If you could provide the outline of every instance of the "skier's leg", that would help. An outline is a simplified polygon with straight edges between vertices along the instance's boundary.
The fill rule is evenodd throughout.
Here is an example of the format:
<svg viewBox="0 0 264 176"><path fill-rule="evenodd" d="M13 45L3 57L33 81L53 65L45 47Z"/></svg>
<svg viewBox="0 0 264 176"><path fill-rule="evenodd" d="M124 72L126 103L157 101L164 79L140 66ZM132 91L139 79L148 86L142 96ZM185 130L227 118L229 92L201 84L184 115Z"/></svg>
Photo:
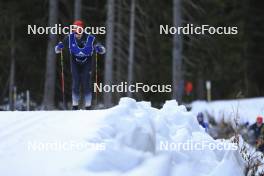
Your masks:
<svg viewBox="0 0 264 176"><path fill-rule="evenodd" d="M83 64L82 72L81 77L81 81L83 88L84 97L85 101L85 107L87 110L90 109L92 100L91 83L91 59L88 59L87 63Z"/></svg>
<svg viewBox="0 0 264 176"><path fill-rule="evenodd" d="M80 72L80 67L76 61L72 59L71 64L72 81L72 104L73 110L77 110L78 108L80 97L80 75L81 77Z"/></svg>

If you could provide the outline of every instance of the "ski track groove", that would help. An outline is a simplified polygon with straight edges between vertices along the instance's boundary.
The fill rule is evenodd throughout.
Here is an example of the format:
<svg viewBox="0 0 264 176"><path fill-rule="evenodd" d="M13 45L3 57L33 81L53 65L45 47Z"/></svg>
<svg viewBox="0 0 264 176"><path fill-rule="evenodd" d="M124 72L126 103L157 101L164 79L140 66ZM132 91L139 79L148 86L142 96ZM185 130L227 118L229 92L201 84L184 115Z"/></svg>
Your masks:
<svg viewBox="0 0 264 176"><path fill-rule="evenodd" d="M1 127L0 130L0 134L4 131L9 129L13 127L15 125L23 123L31 119L31 118L35 118L33 117L37 115L35 114L28 116L26 114L22 114L24 115L18 119L15 120L11 122L6 125Z"/></svg>
<svg viewBox="0 0 264 176"><path fill-rule="evenodd" d="M0 129L0 144L3 145L9 140L15 137L19 138L20 137L24 135L25 133L26 132L31 130L33 132L35 131L34 126L35 126L40 123L47 119L59 117L63 117L63 116L51 114L35 113L32 114L28 116L26 114L22 114L22 117L24 118L20 118L9 123L1 128Z"/></svg>
<svg viewBox="0 0 264 176"><path fill-rule="evenodd" d="M28 120L18 123L17 123L11 127L9 127L9 132L5 133L7 134L1 135L0 136L0 144L4 142L6 138L10 139L10 137L15 136L21 134L21 133L31 129L32 128L26 128L28 127L32 127L33 125L38 123L44 120L45 119L49 118L49 116L45 115L47 114L43 115L33 114L37 116L39 117L33 118L32 117L33 115ZM10 129L11 128L11 131Z"/></svg>

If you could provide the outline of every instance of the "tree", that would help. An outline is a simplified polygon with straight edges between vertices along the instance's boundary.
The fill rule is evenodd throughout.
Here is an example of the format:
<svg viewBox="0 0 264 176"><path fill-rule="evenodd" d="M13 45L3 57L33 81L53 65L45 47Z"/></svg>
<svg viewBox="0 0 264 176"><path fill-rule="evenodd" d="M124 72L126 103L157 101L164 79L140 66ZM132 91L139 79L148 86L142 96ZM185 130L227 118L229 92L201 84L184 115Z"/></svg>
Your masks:
<svg viewBox="0 0 264 176"><path fill-rule="evenodd" d="M115 9L114 0L108 0L107 3L107 16L106 27L107 31L106 42L106 49L107 51L105 57L105 62L104 69L105 67L104 80L104 84L107 85L111 85L113 81L113 59L114 41L114 27ZM104 103L106 107L108 107L112 105L112 96L111 92L107 93L104 93Z"/></svg>
<svg viewBox="0 0 264 176"><path fill-rule="evenodd" d="M46 63L45 83L44 91L44 95L42 105L44 109L52 109L54 108L55 88L56 68L56 55L54 51L54 47L56 44L57 39L56 35L52 34L49 34L48 44L47 48ZM49 26L54 26L58 21L58 0L49 0L49 18L48 22Z"/></svg>
<svg viewBox="0 0 264 176"><path fill-rule="evenodd" d="M76 20L77 19L81 19L82 5L82 0L75 0L74 3L74 19Z"/></svg>
<svg viewBox="0 0 264 176"><path fill-rule="evenodd" d="M172 76L173 98L180 102L182 101L183 91L183 82L182 63L182 51L183 45L182 36L180 35L174 35L173 38L173 51L172 58L173 56L172 69ZM173 0L173 26L178 27L182 26L182 22L181 5L181 0Z"/></svg>
<svg viewBox="0 0 264 176"><path fill-rule="evenodd" d="M13 2L8 2L6 8L7 9L2 9L3 13L3 20L1 24L5 24L5 23L9 22L12 24L8 25L8 29L11 33L6 33L7 35L10 34L10 38L8 42L8 46L10 50L10 54L8 58L10 58L10 62L9 79L8 84L9 82L9 110L15 110L16 102L15 100L16 96L16 54L17 50L21 47L18 45L19 41L18 38L16 34L16 28L20 26L23 21L22 19L21 21L21 15L18 13L14 13L18 11L18 6ZM4 28L3 31L7 31Z"/></svg>
<svg viewBox="0 0 264 176"><path fill-rule="evenodd" d="M129 42L129 48L128 65L128 85L131 85L133 82L133 75L134 57L135 39L135 0L131 0L130 20L130 25ZM126 94L130 97L132 97L132 92L128 91L128 94Z"/></svg>
<svg viewBox="0 0 264 176"><path fill-rule="evenodd" d="M126 76L127 70L126 68L127 64L126 56L127 53L126 53L124 48L127 46L123 44L126 43L125 38L126 40L125 36L126 34L124 32L126 26L124 25L125 21L125 16L126 4L127 3L122 0L118 0L117 2L116 0L116 14L115 29L114 58L114 67L115 65L114 74L114 78L115 84L119 84L120 82L125 80L127 78ZM120 93L116 93L113 102L118 102L121 96L123 95Z"/></svg>
<svg viewBox="0 0 264 176"><path fill-rule="evenodd" d="M9 86L9 106L10 110L14 110L15 108L14 94L15 82L15 62L16 64L15 57L15 44L14 46L15 40L15 21L13 17L11 27L11 36L10 43L11 41L10 52L10 56L11 60L10 69Z"/></svg>

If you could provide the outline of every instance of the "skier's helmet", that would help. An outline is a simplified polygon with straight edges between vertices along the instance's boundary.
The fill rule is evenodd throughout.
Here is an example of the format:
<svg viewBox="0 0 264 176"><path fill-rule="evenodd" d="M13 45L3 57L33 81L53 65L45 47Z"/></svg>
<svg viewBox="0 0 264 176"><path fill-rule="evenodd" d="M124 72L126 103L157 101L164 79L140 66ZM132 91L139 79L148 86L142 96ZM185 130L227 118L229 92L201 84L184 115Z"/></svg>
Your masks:
<svg viewBox="0 0 264 176"><path fill-rule="evenodd" d="M77 32L78 34L83 32L83 30L84 26L85 26L83 21L81 20L75 20L73 24L74 28L74 32Z"/></svg>

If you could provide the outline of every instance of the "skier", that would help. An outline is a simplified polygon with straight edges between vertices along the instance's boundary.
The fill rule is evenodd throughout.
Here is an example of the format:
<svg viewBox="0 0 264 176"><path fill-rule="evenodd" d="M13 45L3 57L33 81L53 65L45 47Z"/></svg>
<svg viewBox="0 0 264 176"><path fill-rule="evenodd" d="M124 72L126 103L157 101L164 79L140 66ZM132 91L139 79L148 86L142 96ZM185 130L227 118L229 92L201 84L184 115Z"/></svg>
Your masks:
<svg viewBox="0 0 264 176"><path fill-rule="evenodd" d="M207 133L209 129L209 127L208 122L207 124L204 120L204 116L202 112L199 112L197 116L198 123L204 128Z"/></svg>
<svg viewBox="0 0 264 176"><path fill-rule="evenodd" d="M72 85L72 110L78 110L80 98L80 86L82 86L84 96L85 104L85 109L87 110L91 109L92 94L91 87L91 82L92 60L92 56L94 52L101 54L105 54L105 47L100 44L94 44L95 38L93 35L87 34L83 32L84 26L84 22L81 20L76 20L73 24L75 27L74 32L69 34L64 38L63 42L59 42L55 47L55 52L58 53L62 52L62 50L66 45L68 48L70 53L71 63Z"/></svg>

